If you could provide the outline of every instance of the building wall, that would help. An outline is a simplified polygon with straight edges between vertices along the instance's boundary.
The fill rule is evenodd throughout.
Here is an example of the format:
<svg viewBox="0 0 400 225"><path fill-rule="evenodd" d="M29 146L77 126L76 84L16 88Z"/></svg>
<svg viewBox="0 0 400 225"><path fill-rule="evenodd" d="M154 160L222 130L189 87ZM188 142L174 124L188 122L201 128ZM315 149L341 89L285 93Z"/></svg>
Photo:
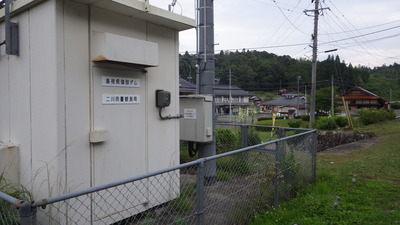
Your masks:
<svg viewBox="0 0 400 225"><path fill-rule="evenodd" d="M0 79L0 127L0 142L14 143L20 149L20 182L32 191L36 199L52 196L141 174L179 164L179 120L160 120L155 105L155 89L164 89L172 92L172 105L164 110L165 115L175 115L179 113L178 50L178 32L173 30L130 17L75 2L49 0L12 18L20 24L20 57L6 55L3 46L0 49L0 65L2 72ZM95 69L104 67L91 62L91 36L93 31L100 32L107 32L157 43L159 50L159 66L148 69L147 73L124 68L124 71L140 78L143 86L132 91L141 95L141 103L132 107L116 106L101 106L97 101L102 90L96 92L98 77ZM89 144L89 132L100 128L109 129L109 139L103 143ZM106 121L121 121L112 117L126 116L130 112L140 113L127 118L129 132L118 130L118 126L111 125ZM4 31L4 24L0 24L0 29ZM0 38L4 39L4 33L0 32ZM104 113L95 113L105 108ZM131 132L131 136L121 137ZM120 140L130 140L121 144ZM106 117L102 122L102 116Z"/></svg>
<svg viewBox="0 0 400 225"><path fill-rule="evenodd" d="M58 64L64 61L57 56L58 47L56 29L58 25L55 14L55 5L53 1L48 1L11 19L18 22L20 27L20 57L6 55L3 46L1 50L0 66L4 72L0 77L0 84L7 90L2 93L0 103L3 107L0 113L1 123L0 141L5 142L11 142L19 146L20 156L20 181L36 196L50 195L57 187L51 190L47 184L58 177L62 180L63 172L59 173L59 168L63 168L64 157L63 153L64 143L63 127L65 126L63 105L63 73L57 70ZM0 29L4 30L4 23Z"/></svg>

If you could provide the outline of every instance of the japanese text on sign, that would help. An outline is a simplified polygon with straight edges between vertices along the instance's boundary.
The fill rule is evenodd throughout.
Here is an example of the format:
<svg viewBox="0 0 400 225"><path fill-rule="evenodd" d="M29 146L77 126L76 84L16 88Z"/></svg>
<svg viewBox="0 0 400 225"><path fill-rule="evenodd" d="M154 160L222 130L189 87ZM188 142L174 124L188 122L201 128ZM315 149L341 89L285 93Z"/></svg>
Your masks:
<svg viewBox="0 0 400 225"><path fill-rule="evenodd" d="M102 97L102 103L103 105L114 104L139 104L140 102L140 95L117 95L103 94Z"/></svg>
<svg viewBox="0 0 400 225"><path fill-rule="evenodd" d="M184 111L184 119L196 119L197 115L196 114L196 109L191 109L185 108Z"/></svg>
<svg viewBox="0 0 400 225"><path fill-rule="evenodd" d="M109 76L102 76L102 86L119 87L131 87L136 88L140 87L140 79L134 78L113 77Z"/></svg>

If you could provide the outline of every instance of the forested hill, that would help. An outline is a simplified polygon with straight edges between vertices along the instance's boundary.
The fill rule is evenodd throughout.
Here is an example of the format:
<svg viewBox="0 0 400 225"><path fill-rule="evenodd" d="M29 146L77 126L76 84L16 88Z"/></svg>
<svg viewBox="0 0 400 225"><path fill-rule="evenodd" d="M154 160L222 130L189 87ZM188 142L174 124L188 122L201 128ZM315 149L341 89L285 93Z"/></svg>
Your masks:
<svg viewBox="0 0 400 225"><path fill-rule="evenodd" d="M229 84L229 70L231 70L231 80L232 84L249 91L275 92L280 89L286 88L290 91L297 91L298 83L303 93L305 87L309 90L311 78L311 70L312 62L308 59L294 59L289 56L280 56L263 51L248 51L234 52L221 51L219 54L215 54L215 75L220 84ZM326 60L318 62L317 69L317 89L329 86L333 77L335 86L342 92L356 85L362 86L383 97L388 101L390 96L390 88L392 92L393 99L400 99L400 65L396 64L388 66L377 67L372 69L367 67L359 66L355 66L340 60L339 56L329 56ZM195 81L196 73L195 65L196 63L196 55L191 55L187 53L180 55L180 77L193 82Z"/></svg>

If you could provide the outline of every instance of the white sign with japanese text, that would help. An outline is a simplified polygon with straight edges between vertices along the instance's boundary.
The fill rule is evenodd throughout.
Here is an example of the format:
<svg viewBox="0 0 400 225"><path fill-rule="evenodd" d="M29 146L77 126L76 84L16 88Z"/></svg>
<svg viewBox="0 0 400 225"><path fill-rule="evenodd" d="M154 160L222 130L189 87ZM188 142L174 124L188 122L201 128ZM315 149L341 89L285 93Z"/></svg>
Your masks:
<svg viewBox="0 0 400 225"><path fill-rule="evenodd" d="M111 76L102 76L102 86L117 87L123 87L136 88L140 87L140 79L134 78L113 77Z"/></svg>
<svg viewBox="0 0 400 225"><path fill-rule="evenodd" d="M140 95L119 95L103 94L102 97L102 103L103 105L122 104L140 104Z"/></svg>

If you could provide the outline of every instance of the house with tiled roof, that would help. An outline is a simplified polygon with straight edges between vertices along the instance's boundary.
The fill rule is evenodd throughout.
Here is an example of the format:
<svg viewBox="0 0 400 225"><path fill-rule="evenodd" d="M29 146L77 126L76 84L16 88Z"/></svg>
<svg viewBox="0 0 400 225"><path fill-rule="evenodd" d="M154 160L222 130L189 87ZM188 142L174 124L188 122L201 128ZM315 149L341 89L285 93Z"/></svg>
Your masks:
<svg viewBox="0 0 400 225"><path fill-rule="evenodd" d="M288 94L284 94L281 96L275 99L267 101L261 102L261 106L263 111L266 113L272 113L276 114L280 116L286 115L289 116L298 115L302 115L306 114L306 98L303 96L299 96L296 94L290 93Z"/></svg>
<svg viewBox="0 0 400 225"><path fill-rule="evenodd" d="M232 86L224 85L217 85L214 87L215 103L216 109L216 113L221 114L229 114L231 109L233 114L238 113L240 108L248 110L251 104L250 98L254 95L238 87L233 85Z"/></svg>
<svg viewBox="0 0 400 225"><path fill-rule="evenodd" d="M376 94L370 91L359 86L355 86L349 90L344 94L340 96L338 103L340 109L343 109L343 104L342 97L347 103L350 111L362 108L381 108L385 106L385 101L383 98Z"/></svg>

